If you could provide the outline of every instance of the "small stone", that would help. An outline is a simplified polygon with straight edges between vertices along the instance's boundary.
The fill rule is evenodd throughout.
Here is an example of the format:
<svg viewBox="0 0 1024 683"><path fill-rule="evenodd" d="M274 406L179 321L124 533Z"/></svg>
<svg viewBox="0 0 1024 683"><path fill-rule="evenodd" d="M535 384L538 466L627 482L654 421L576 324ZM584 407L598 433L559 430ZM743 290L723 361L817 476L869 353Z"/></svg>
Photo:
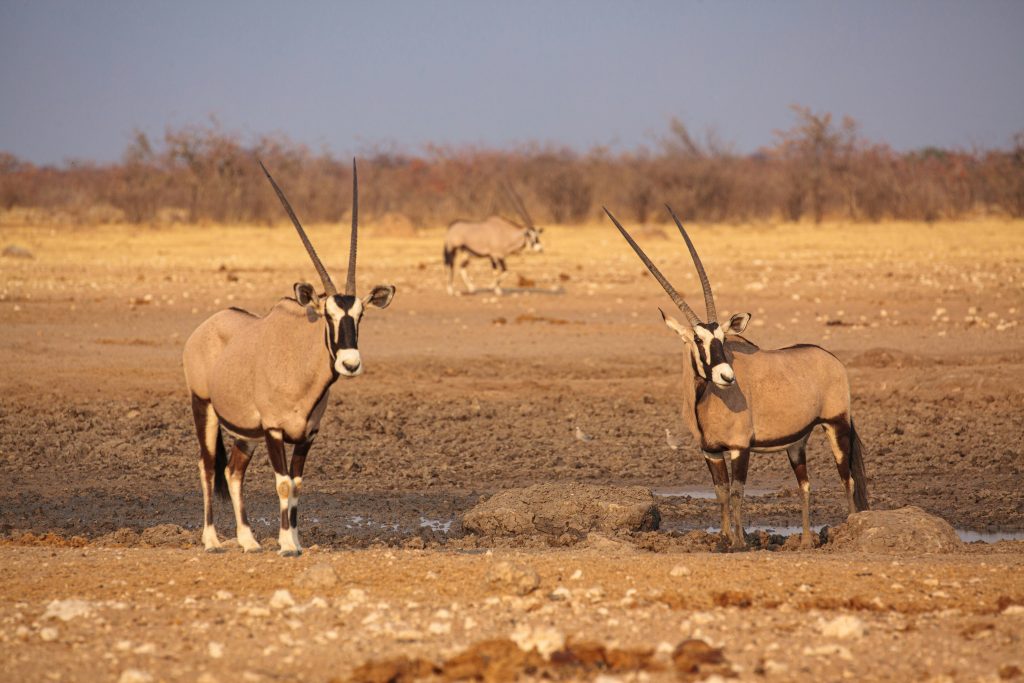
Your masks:
<svg viewBox="0 0 1024 683"><path fill-rule="evenodd" d="M1024 605L1008 605L1002 612L1003 615L1010 616L1024 616Z"/></svg>
<svg viewBox="0 0 1024 683"><path fill-rule="evenodd" d="M576 569L570 577L570 580L578 580L582 579L583 575L583 571L580 569Z"/></svg>
<svg viewBox="0 0 1024 683"><path fill-rule="evenodd" d="M90 602L74 599L67 600L54 600L49 603L46 610L42 616L43 619L56 618L66 622L78 617L84 617L92 615L93 611L93 607Z"/></svg>
<svg viewBox="0 0 1024 683"><path fill-rule="evenodd" d="M39 633L40 638L45 642L51 642L55 641L59 637L59 633L56 628L46 627L41 629Z"/></svg>
<svg viewBox="0 0 1024 683"><path fill-rule="evenodd" d="M133 651L135 654L144 655L151 655L156 653L156 648L155 644L151 643L143 643L136 647Z"/></svg>
<svg viewBox="0 0 1024 683"><path fill-rule="evenodd" d="M154 679L152 675L148 672L136 669L127 669L123 671L118 679L118 683L151 683Z"/></svg>
<svg viewBox="0 0 1024 683"><path fill-rule="evenodd" d="M15 244L10 244L5 246L2 252L2 256L12 258L31 259L35 258L33 254L28 248Z"/></svg>
<svg viewBox="0 0 1024 683"><path fill-rule="evenodd" d="M451 633L451 622L431 622L428 626L428 632L434 635L443 635Z"/></svg>
<svg viewBox="0 0 1024 683"><path fill-rule="evenodd" d="M208 653L211 658L218 659L223 657L224 651L224 645L219 642L211 641L208 646Z"/></svg>
<svg viewBox="0 0 1024 683"><path fill-rule="evenodd" d="M692 572L689 567L680 564L673 567L670 571L670 576L675 577L683 577L690 576Z"/></svg>
<svg viewBox="0 0 1024 683"><path fill-rule="evenodd" d="M852 661L853 657L848 648L837 644L828 644L820 646L804 648L803 653L806 656L838 657L846 661Z"/></svg>
<svg viewBox="0 0 1024 683"><path fill-rule="evenodd" d="M289 607L293 607L295 603L294 599L287 589L277 589L269 601L269 607L276 609L283 609Z"/></svg>
<svg viewBox="0 0 1024 683"><path fill-rule="evenodd" d="M848 615L841 615L830 621L822 622L818 628L823 636L843 639L850 638L862 638L865 632L865 626L863 621L856 616Z"/></svg>
<svg viewBox="0 0 1024 683"><path fill-rule="evenodd" d="M329 589L337 585L339 579L337 573L331 565L326 563L319 563L308 568L304 571L300 573L296 581L296 585L313 589Z"/></svg>
<svg viewBox="0 0 1024 683"><path fill-rule="evenodd" d="M553 653L565 648L565 636L555 628L547 626L532 627L527 624L520 624L510 635L510 639L524 652L535 650L547 661Z"/></svg>
<svg viewBox="0 0 1024 683"><path fill-rule="evenodd" d="M537 588L540 583L539 575L531 567L506 561L502 561L493 565L486 574L486 580L497 587L520 596L525 596Z"/></svg>

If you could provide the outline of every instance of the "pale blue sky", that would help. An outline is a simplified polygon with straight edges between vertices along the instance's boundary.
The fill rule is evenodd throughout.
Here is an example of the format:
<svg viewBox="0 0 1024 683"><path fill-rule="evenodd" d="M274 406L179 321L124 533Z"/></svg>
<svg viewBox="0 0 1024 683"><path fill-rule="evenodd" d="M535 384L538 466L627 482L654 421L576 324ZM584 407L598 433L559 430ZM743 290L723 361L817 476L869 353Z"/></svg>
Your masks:
<svg viewBox="0 0 1024 683"><path fill-rule="evenodd" d="M425 143L503 146L528 141L563 144L582 150L598 144L620 149L652 143L675 115L700 134L711 129L742 152L773 142L773 131L792 126L791 103L855 117L867 137L903 149L934 145L964 148L1008 146L1014 132L1024 130L1024 2L1017 0L934 1L762 2L208 2L0 0L0 148L37 163L55 163L70 159L117 160L136 128L160 137L165 127L218 120L225 130L249 136L272 132L344 156L384 144L415 152Z"/></svg>

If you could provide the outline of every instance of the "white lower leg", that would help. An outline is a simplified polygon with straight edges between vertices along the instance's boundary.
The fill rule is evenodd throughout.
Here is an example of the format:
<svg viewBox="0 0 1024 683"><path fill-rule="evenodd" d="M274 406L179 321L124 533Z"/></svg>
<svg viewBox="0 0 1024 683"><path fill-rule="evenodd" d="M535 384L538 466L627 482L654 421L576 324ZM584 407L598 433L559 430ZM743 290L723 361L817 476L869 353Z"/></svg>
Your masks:
<svg viewBox="0 0 1024 683"><path fill-rule="evenodd" d="M229 489L235 514L237 535L238 542L245 552L260 550L261 546L255 538L250 526L246 522L243 515L242 484L241 476L231 474L228 479Z"/></svg>
<svg viewBox="0 0 1024 683"><path fill-rule="evenodd" d="M299 539L297 519L297 515L298 495L301 488L302 481L302 477L295 477L293 480L292 496L289 501L290 529L292 533L294 547L301 552L302 548Z"/></svg>
<svg viewBox="0 0 1024 683"><path fill-rule="evenodd" d="M219 549L221 545L216 532L212 519L212 492L207 477L203 461L200 458L199 465L203 495L204 509L204 525L202 535L202 539L204 547L207 551Z"/></svg>
<svg viewBox="0 0 1024 683"><path fill-rule="evenodd" d="M280 552L290 554L299 552L296 542L296 537L290 526L291 503L294 499L294 485L288 476L275 473L276 488L279 499L279 507L281 515L281 524L279 532L279 538Z"/></svg>
<svg viewBox="0 0 1024 683"><path fill-rule="evenodd" d="M459 271L460 275L464 282L467 288L470 293L475 292L475 287L469 278L465 265L461 266Z"/></svg>

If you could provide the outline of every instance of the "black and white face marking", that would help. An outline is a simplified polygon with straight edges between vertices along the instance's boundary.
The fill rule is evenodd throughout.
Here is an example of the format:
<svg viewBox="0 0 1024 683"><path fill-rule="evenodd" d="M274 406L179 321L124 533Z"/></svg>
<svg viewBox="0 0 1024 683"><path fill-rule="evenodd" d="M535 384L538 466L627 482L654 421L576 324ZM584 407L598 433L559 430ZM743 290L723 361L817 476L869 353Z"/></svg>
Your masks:
<svg viewBox="0 0 1024 683"><path fill-rule="evenodd" d="M526 235L527 246L534 252L543 252L543 246L540 241L540 233L536 228L527 228Z"/></svg>
<svg viewBox="0 0 1024 683"><path fill-rule="evenodd" d="M720 387L729 387L735 382L735 376L732 368L726 357L724 344L725 338L724 330L716 323L694 325L693 351L695 366L701 377L709 380Z"/></svg>
<svg viewBox="0 0 1024 683"><path fill-rule="evenodd" d="M358 297L347 295L335 295L327 298L324 308L326 323L326 343L334 363L334 369L341 377L355 377L362 373L363 368L358 347L358 328L364 312L363 302Z"/></svg>

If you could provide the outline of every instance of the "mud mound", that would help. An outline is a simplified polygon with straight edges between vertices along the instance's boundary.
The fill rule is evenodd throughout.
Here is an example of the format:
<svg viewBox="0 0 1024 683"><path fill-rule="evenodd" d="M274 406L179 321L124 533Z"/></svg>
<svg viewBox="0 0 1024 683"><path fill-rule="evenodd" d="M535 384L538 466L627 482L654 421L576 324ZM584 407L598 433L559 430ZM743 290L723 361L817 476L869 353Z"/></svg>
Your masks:
<svg viewBox="0 0 1024 683"><path fill-rule="evenodd" d="M655 531L660 523L660 514L651 491L643 487L604 486L575 483L548 483L504 491L477 505L465 514L463 524L466 530L478 534L496 536L541 534L558 537L564 534L583 535L591 531L613 532L618 531Z"/></svg>
<svg viewBox="0 0 1024 683"><path fill-rule="evenodd" d="M353 672L348 683L372 683L399 682L426 679L503 681L527 678L531 680L588 680L601 674L634 674L642 672L674 673L678 680L687 681L703 680L711 676L732 677L736 675L721 649L712 647L702 640L691 639L680 642L668 657L656 655L653 649L627 649L590 642L566 642L560 633L543 629L542 633L516 633L514 639L497 639L479 642L444 661L405 657L365 663Z"/></svg>
<svg viewBox="0 0 1024 683"><path fill-rule="evenodd" d="M830 531L828 549L849 552L866 552L887 554L951 553L962 550L963 544L952 526L946 521L915 506L907 506L897 510L883 511L866 511L850 515L845 523L838 526Z"/></svg>
<svg viewBox="0 0 1024 683"><path fill-rule="evenodd" d="M142 544L153 547L162 547L185 548L195 545L197 540L197 534L182 527L174 524L161 524L145 529L140 535L140 540Z"/></svg>

